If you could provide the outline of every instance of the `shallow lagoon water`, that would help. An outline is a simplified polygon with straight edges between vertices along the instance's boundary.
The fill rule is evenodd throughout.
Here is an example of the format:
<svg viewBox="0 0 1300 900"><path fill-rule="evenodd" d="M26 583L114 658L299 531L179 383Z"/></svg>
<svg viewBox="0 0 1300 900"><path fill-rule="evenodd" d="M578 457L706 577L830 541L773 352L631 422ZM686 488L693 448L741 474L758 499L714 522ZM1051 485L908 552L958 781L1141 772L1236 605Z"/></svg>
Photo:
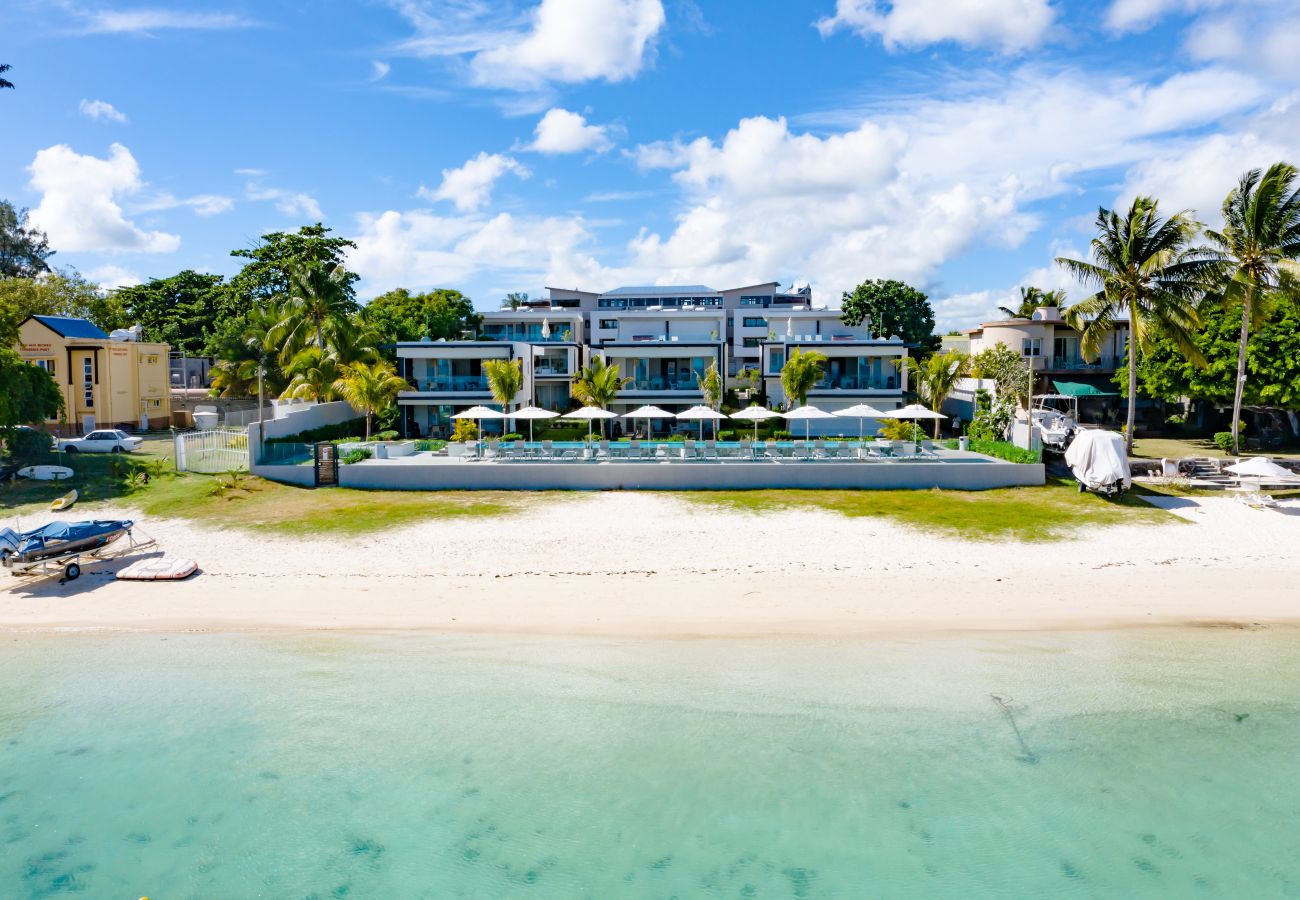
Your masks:
<svg viewBox="0 0 1300 900"><path fill-rule="evenodd" d="M1300 896L1300 633L1284 630L1187 630L940 636L876 641L639 641L413 635L7 635L0 649L0 896L9 897L689 897Z"/></svg>

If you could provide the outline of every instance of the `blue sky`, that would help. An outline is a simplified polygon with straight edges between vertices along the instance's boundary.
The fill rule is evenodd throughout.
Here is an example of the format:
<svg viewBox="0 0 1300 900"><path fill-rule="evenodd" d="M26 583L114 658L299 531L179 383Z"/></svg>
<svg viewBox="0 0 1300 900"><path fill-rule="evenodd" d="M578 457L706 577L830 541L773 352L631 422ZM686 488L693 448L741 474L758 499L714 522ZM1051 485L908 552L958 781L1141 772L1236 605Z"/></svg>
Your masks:
<svg viewBox="0 0 1300 900"><path fill-rule="evenodd" d="M1300 161L1300 7L1281 0L957 0L710 2L703 0L396 0L135 5L84 0L10 0L0 11L0 55L18 89L0 94L0 196L30 208L65 264L109 284L172 274L187 267L227 274L238 267L228 253L266 232L319 220L359 243L348 264L361 274L363 297L398 286L459 288L488 309L511 289L540 294L545 284L599 290L626 283L704 282L721 288L771 280L809 282L822 302L867 277L900 277L929 291L944 328L976 323L1027 283L1076 290L1051 263L1052 256L1085 252L1094 211L1149 191L1170 208L1193 207L1208 221L1240 172L1281 159Z"/></svg>

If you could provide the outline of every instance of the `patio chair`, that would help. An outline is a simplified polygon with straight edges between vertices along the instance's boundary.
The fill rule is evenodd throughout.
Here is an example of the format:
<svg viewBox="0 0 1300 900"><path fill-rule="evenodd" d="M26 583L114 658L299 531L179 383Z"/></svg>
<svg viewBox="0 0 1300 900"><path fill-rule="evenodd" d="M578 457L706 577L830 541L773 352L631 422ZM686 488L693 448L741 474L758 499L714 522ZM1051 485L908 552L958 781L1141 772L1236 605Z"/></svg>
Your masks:
<svg viewBox="0 0 1300 900"><path fill-rule="evenodd" d="M780 447L775 439L768 439L764 442L763 451L763 456L770 458L779 458L781 455Z"/></svg>
<svg viewBox="0 0 1300 900"><path fill-rule="evenodd" d="M920 443L920 451L922 455L934 457L937 456L934 442L930 440L925 440Z"/></svg>
<svg viewBox="0 0 1300 900"><path fill-rule="evenodd" d="M704 444L703 459L720 460L718 449L715 440L706 440Z"/></svg>
<svg viewBox="0 0 1300 900"><path fill-rule="evenodd" d="M639 440L631 440L628 445L628 458L630 461L635 460L639 461L641 457L641 444Z"/></svg>
<svg viewBox="0 0 1300 900"><path fill-rule="evenodd" d="M834 455L834 444L828 452L827 442L821 439L817 439L813 444L812 448L814 456L819 459L826 459Z"/></svg>
<svg viewBox="0 0 1300 900"><path fill-rule="evenodd" d="M510 458L518 460L527 459L528 451L525 440L519 439L512 442L510 450Z"/></svg>
<svg viewBox="0 0 1300 900"><path fill-rule="evenodd" d="M743 439L739 443L738 456L743 459L749 459L754 458L757 454L757 450L752 441Z"/></svg>
<svg viewBox="0 0 1300 900"><path fill-rule="evenodd" d="M607 459L611 458L611 451L610 442L607 440L598 441L597 450L597 459Z"/></svg>
<svg viewBox="0 0 1300 900"><path fill-rule="evenodd" d="M580 450L577 448L570 448L559 451L557 458L562 461L578 461L580 454Z"/></svg>
<svg viewBox="0 0 1300 900"><path fill-rule="evenodd" d="M693 460L697 458L696 446L696 442L692 440L687 440L682 443L681 458L684 460Z"/></svg>
<svg viewBox="0 0 1300 900"><path fill-rule="evenodd" d="M553 459L555 455L552 440L542 440L539 452L539 458L546 460Z"/></svg>
<svg viewBox="0 0 1300 900"><path fill-rule="evenodd" d="M796 459L810 459L810 449L806 440L795 440L793 444L793 449L792 456Z"/></svg>

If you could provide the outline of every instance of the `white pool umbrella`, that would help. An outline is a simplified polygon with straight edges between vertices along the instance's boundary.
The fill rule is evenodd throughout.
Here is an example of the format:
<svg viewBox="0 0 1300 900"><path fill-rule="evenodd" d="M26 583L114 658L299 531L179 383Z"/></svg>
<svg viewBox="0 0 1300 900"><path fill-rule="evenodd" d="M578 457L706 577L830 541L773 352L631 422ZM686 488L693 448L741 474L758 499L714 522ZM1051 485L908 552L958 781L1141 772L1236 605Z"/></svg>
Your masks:
<svg viewBox="0 0 1300 900"><path fill-rule="evenodd" d="M1279 481L1288 482L1297 480L1297 475L1293 472L1276 464L1269 457L1255 457L1245 461L1225 467L1225 471L1230 472L1240 477L1256 479L1260 481Z"/></svg>
<svg viewBox="0 0 1300 900"><path fill-rule="evenodd" d="M617 414L599 407L589 406L585 406L570 413L564 414L563 418L570 419L587 420L589 424L589 439L592 435L592 423L598 419L602 420L616 418Z"/></svg>
<svg viewBox="0 0 1300 900"><path fill-rule="evenodd" d="M805 422L805 440L809 440L810 422L815 419L830 419L835 418L833 414L811 405L805 405L781 414L783 418L793 421L801 420Z"/></svg>
<svg viewBox="0 0 1300 900"><path fill-rule="evenodd" d="M529 421L529 441L532 442L533 438L533 420L543 420L558 417L560 413L533 406L528 406L515 411L510 414L512 418L519 419L523 419Z"/></svg>
<svg viewBox="0 0 1300 900"><path fill-rule="evenodd" d="M502 419L507 418L505 414L497 410L482 406L474 406L459 413L455 414L450 418L457 419L470 419L476 421L495 419Z"/></svg>
<svg viewBox="0 0 1300 900"><path fill-rule="evenodd" d="M732 413L730 417L734 420L751 421L754 423L754 440L757 441L757 436L758 422L774 418L780 417L780 414L769 409L756 405L752 405L741 410Z"/></svg>
<svg viewBox="0 0 1300 900"><path fill-rule="evenodd" d="M548 340L551 335L551 330L549 324L548 318L544 317L541 327L541 335L544 340Z"/></svg>
<svg viewBox="0 0 1300 900"><path fill-rule="evenodd" d="M700 439L704 440L704 420L716 421L727 418L727 416L707 406L698 405L676 414L676 418L683 420L700 420Z"/></svg>
<svg viewBox="0 0 1300 900"><path fill-rule="evenodd" d="M881 417L916 421L921 419L936 420L945 419L949 417L933 411L919 404L912 404L901 408L885 412ZM914 444L917 438L914 428Z"/></svg>
<svg viewBox="0 0 1300 900"><path fill-rule="evenodd" d="M834 415L842 417L855 417L859 419L860 429L859 438L861 442L864 438L864 419L869 418L880 418L885 415L884 411L879 410L867 404L858 404L845 409L834 411Z"/></svg>
<svg viewBox="0 0 1300 900"><path fill-rule="evenodd" d="M640 419L652 420L653 419L666 419L675 418L675 414L672 413L653 405L644 405L632 411L622 415L622 417L635 420ZM649 426L646 431L649 432Z"/></svg>

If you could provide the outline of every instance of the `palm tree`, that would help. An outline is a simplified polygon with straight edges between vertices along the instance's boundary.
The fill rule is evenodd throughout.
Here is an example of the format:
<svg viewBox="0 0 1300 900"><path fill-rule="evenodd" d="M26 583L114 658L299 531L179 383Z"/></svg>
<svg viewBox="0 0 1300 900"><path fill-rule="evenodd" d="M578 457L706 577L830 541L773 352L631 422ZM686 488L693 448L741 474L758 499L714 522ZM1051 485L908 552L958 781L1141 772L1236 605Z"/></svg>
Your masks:
<svg viewBox="0 0 1300 900"><path fill-rule="evenodd" d="M342 375L334 384L334 390L346 401L365 416L365 439L370 440L372 415L391 406L400 392L410 387L405 380L398 377L392 364L385 361L373 362L358 362L344 368Z"/></svg>
<svg viewBox="0 0 1300 900"><path fill-rule="evenodd" d="M286 316L280 325L287 344L306 345L314 336L315 346L324 349L326 345L325 337L326 323L332 320L347 318L354 306L347 287L347 273L342 265L326 266L319 264L293 266L289 272L289 297Z"/></svg>
<svg viewBox="0 0 1300 900"><path fill-rule="evenodd" d="M491 359L483 362L482 367L490 391L496 401L502 405L503 412L508 413L515 397L523 388L522 360Z"/></svg>
<svg viewBox="0 0 1300 900"><path fill-rule="evenodd" d="M780 375L781 385L787 399L787 406L792 399L796 401L794 406L802 406L806 404L809 392L823 377L822 365L828 360L825 355L816 351L805 352L799 348L795 348L784 363Z"/></svg>
<svg viewBox="0 0 1300 900"><path fill-rule="evenodd" d="M601 357L596 356L574 376L571 389L572 396L584 405L606 409L615 401L620 391L633 379L621 377L618 365L607 365ZM603 419L601 425L601 432L603 437L605 424Z"/></svg>
<svg viewBox="0 0 1300 900"><path fill-rule="evenodd" d="M716 360L713 360L703 373L697 373L696 377L706 406L715 410L719 408L723 393L723 386Z"/></svg>
<svg viewBox="0 0 1300 900"><path fill-rule="evenodd" d="M310 344L298 352L284 368L284 373L290 380L284 391L280 395L282 399L314 400L320 402L337 401L338 395L335 384L344 373L338 361L330 352Z"/></svg>
<svg viewBox="0 0 1300 900"><path fill-rule="evenodd" d="M0 78L0 89L14 89L14 84L4 78ZM2 75L13 67L9 64L0 64L0 75Z"/></svg>
<svg viewBox="0 0 1300 900"><path fill-rule="evenodd" d="M502 308L508 308L512 310L516 310L524 303L528 301L529 295L525 292L511 292L506 295L501 304Z"/></svg>
<svg viewBox="0 0 1300 900"><path fill-rule="evenodd" d="M1021 297L1018 307L1014 309L1003 306L998 307L999 312L1009 318L1016 319L1027 319L1032 318L1034 311L1041 307L1057 307L1063 314L1067 308L1065 303L1066 293L1062 290L1056 290L1044 291L1039 288L1031 286L1023 286L1019 288Z"/></svg>
<svg viewBox="0 0 1300 900"><path fill-rule="evenodd" d="M1266 297L1278 288L1283 275L1300 276L1300 191L1296 166L1277 162L1265 172L1255 169L1244 174L1225 200L1222 208L1224 223L1222 230L1205 232L1211 243L1209 255L1220 267L1221 286L1216 292L1221 303L1243 304L1231 429L1234 453L1240 454L1239 424L1247 375L1247 350L1251 328L1262 325L1267 316Z"/></svg>
<svg viewBox="0 0 1300 900"><path fill-rule="evenodd" d="M1096 286L1098 292L1069 308L1065 320L1081 334L1081 349L1085 359L1095 360L1118 319L1128 318L1128 397L1126 451L1131 454L1135 421L1137 385L1137 355L1151 351L1156 335L1163 333L1194 363L1204 365L1204 359L1194 342L1194 331L1200 324L1194 303L1207 270L1204 256L1189 247L1200 226L1186 211L1161 219L1155 199L1138 196L1124 215L1101 207L1096 218L1098 234L1091 242L1091 262L1059 256L1056 261L1082 282Z"/></svg>
<svg viewBox="0 0 1300 900"><path fill-rule="evenodd" d="M223 350L223 358L213 366L212 388L222 397L247 397L257 395L259 378L262 382L262 392L279 394L284 380L278 361L280 350L274 338L276 324L283 319L284 311L276 305L260 305L252 308L247 316L244 329L238 341Z"/></svg>
<svg viewBox="0 0 1300 900"><path fill-rule="evenodd" d="M918 398L931 410L939 413L943 403L952 392L958 380L966 376L972 367L970 357L959 351L953 350L943 354L933 354L923 360L913 360L914 365L904 365L904 360L900 359L896 363L904 373L904 377L912 381ZM939 419L934 419L934 437L939 438Z"/></svg>

